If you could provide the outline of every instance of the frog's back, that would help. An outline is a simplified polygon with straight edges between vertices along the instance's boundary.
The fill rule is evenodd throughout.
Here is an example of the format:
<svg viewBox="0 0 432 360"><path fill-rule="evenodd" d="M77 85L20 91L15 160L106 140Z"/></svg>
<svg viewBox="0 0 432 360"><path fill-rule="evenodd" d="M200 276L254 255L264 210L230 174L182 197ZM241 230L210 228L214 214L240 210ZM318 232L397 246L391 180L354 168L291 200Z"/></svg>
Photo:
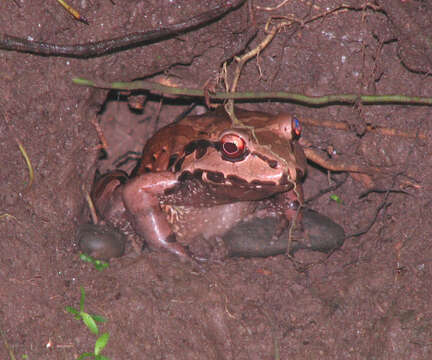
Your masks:
<svg viewBox="0 0 432 360"><path fill-rule="evenodd" d="M195 115L186 117L175 123L167 125L154 134L148 141L143 150L143 154L137 174L170 170L173 164L184 155L185 149L188 144L199 141L204 141L215 142L219 140L219 135L225 130L231 128L231 121L223 106L212 112L207 113L203 115ZM236 115L244 124L253 126L256 128L264 127L269 118L269 115L261 112L253 112L240 109L236 109Z"/></svg>
<svg viewBox="0 0 432 360"><path fill-rule="evenodd" d="M223 129L230 125L229 118L218 111L211 114L188 116L177 122L167 125L159 130L149 139L144 147L140 165L137 173L137 175L148 172L167 171L175 160L183 156L185 147L190 143L198 140L213 141L217 140L215 134L219 133L219 129Z"/></svg>

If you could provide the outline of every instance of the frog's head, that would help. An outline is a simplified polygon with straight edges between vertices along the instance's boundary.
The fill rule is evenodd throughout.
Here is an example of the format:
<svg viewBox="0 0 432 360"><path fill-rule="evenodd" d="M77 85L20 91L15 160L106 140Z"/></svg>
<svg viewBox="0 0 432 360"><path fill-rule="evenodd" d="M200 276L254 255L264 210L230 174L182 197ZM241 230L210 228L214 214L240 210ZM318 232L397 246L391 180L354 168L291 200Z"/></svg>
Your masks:
<svg viewBox="0 0 432 360"><path fill-rule="evenodd" d="M250 198L246 195L242 197L240 189L246 192L254 193L251 198L263 198L273 194L289 190L301 181L306 171L306 159L302 149L297 141L301 132L301 127L299 122L296 118L286 114L282 114L274 117L260 113L246 112L240 111L239 120L246 126L242 127L230 127L227 121L223 122L224 126L215 126L211 134L207 133L201 137L195 138L185 146L182 156L178 156L171 164L171 170L179 174L181 179L192 175L207 183L219 186L233 188L233 193L239 194L239 198Z"/></svg>

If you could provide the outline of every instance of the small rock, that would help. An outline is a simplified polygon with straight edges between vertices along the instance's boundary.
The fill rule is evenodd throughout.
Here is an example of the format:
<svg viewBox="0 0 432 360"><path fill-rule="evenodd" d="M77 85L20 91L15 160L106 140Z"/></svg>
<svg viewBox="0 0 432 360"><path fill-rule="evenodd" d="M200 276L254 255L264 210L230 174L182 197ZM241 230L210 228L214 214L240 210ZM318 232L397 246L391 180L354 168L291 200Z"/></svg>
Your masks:
<svg viewBox="0 0 432 360"><path fill-rule="evenodd" d="M108 260L115 257L119 257L123 255L125 250L126 238L124 235L112 227L107 225L83 224L79 226L76 236L76 239L82 252L93 257L93 258L103 260Z"/></svg>
<svg viewBox="0 0 432 360"><path fill-rule="evenodd" d="M228 250L230 256L255 257L261 257L272 256L285 253L287 248L289 233L289 229L285 230L278 239L272 239L273 234L278 225L278 219L275 217L268 217L262 219L258 218L248 221L240 223L231 229L223 238ZM291 246L290 253L294 253L298 250L303 249L324 252L329 252L342 246L345 239L344 229L329 218L310 209L303 209L303 231L296 230L293 235L293 240Z"/></svg>

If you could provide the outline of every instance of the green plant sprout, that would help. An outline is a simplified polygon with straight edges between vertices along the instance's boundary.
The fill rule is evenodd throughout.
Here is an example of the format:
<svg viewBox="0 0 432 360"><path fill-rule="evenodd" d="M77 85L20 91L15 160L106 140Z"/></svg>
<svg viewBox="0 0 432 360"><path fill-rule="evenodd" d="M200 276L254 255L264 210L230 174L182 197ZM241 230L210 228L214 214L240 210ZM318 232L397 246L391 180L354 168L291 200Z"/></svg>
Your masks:
<svg viewBox="0 0 432 360"><path fill-rule="evenodd" d="M330 199L335 202L339 204L343 203L342 202L342 201L338 195L334 194L332 194L331 196L330 194Z"/></svg>
<svg viewBox="0 0 432 360"><path fill-rule="evenodd" d="M102 260L98 260L86 254L82 253L81 255L80 253L80 259L83 261L88 262L94 265L95 268L99 271L101 271L108 267L109 267L109 263Z"/></svg>
<svg viewBox="0 0 432 360"><path fill-rule="evenodd" d="M93 315L88 313L84 311L85 293L84 289L81 285L80 289L81 291L80 306L79 310L69 306L66 307L65 310L73 315L78 320L82 320L89 329L93 334L97 335L99 331L98 327L96 323L99 322L106 322L106 319L104 317L97 315Z"/></svg>
<svg viewBox="0 0 432 360"><path fill-rule="evenodd" d="M94 351L94 353L86 352L80 355L77 359L78 360L84 359L87 358L92 358L96 360L110 360L109 358L100 354L107 344L109 339L109 333L103 333L96 341Z"/></svg>
<svg viewBox="0 0 432 360"><path fill-rule="evenodd" d="M103 317L98 315L93 315L88 313L84 311L85 296L85 292L84 287L80 286L81 297L80 298L80 305L79 310L69 306L66 307L66 311L74 315L74 318L78 320L82 320L92 333L96 335L99 333L97 322L104 322L108 321ZM109 339L109 333L103 333L96 341L93 353L89 352L85 352L80 355L77 360L88 358L92 358L96 360L110 360L109 358L104 356L100 354L102 350L106 347Z"/></svg>

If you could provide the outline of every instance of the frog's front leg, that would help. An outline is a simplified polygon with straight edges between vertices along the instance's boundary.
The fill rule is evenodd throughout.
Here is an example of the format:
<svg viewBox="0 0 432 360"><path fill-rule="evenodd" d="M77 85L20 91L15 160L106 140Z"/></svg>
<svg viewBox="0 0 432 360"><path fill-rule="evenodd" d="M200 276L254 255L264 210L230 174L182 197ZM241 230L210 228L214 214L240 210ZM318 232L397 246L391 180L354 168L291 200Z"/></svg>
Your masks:
<svg viewBox="0 0 432 360"><path fill-rule="evenodd" d="M294 220L297 224L301 223L301 207L303 203L303 191L301 186L297 185L295 189L284 193L282 195L285 219L286 218L291 224Z"/></svg>
<svg viewBox="0 0 432 360"><path fill-rule="evenodd" d="M294 229L301 229L302 225L302 215L303 193L301 185L298 185L291 190L280 194L275 197L273 205L276 213L279 214L279 220L272 237L273 241L277 241L286 230L288 230L288 242L286 248L289 253L291 249L292 236Z"/></svg>
<svg viewBox="0 0 432 360"><path fill-rule="evenodd" d="M176 237L169 225L165 215L160 208L159 196L164 194L165 191L177 185L178 182L176 176L170 172L145 173L129 181L124 187L122 192L123 202L128 213L131 218L135 230L139 235L143 236L151 247L167 250L183 259L191 259L191 254L187 249L177 242Z"/></svg>

